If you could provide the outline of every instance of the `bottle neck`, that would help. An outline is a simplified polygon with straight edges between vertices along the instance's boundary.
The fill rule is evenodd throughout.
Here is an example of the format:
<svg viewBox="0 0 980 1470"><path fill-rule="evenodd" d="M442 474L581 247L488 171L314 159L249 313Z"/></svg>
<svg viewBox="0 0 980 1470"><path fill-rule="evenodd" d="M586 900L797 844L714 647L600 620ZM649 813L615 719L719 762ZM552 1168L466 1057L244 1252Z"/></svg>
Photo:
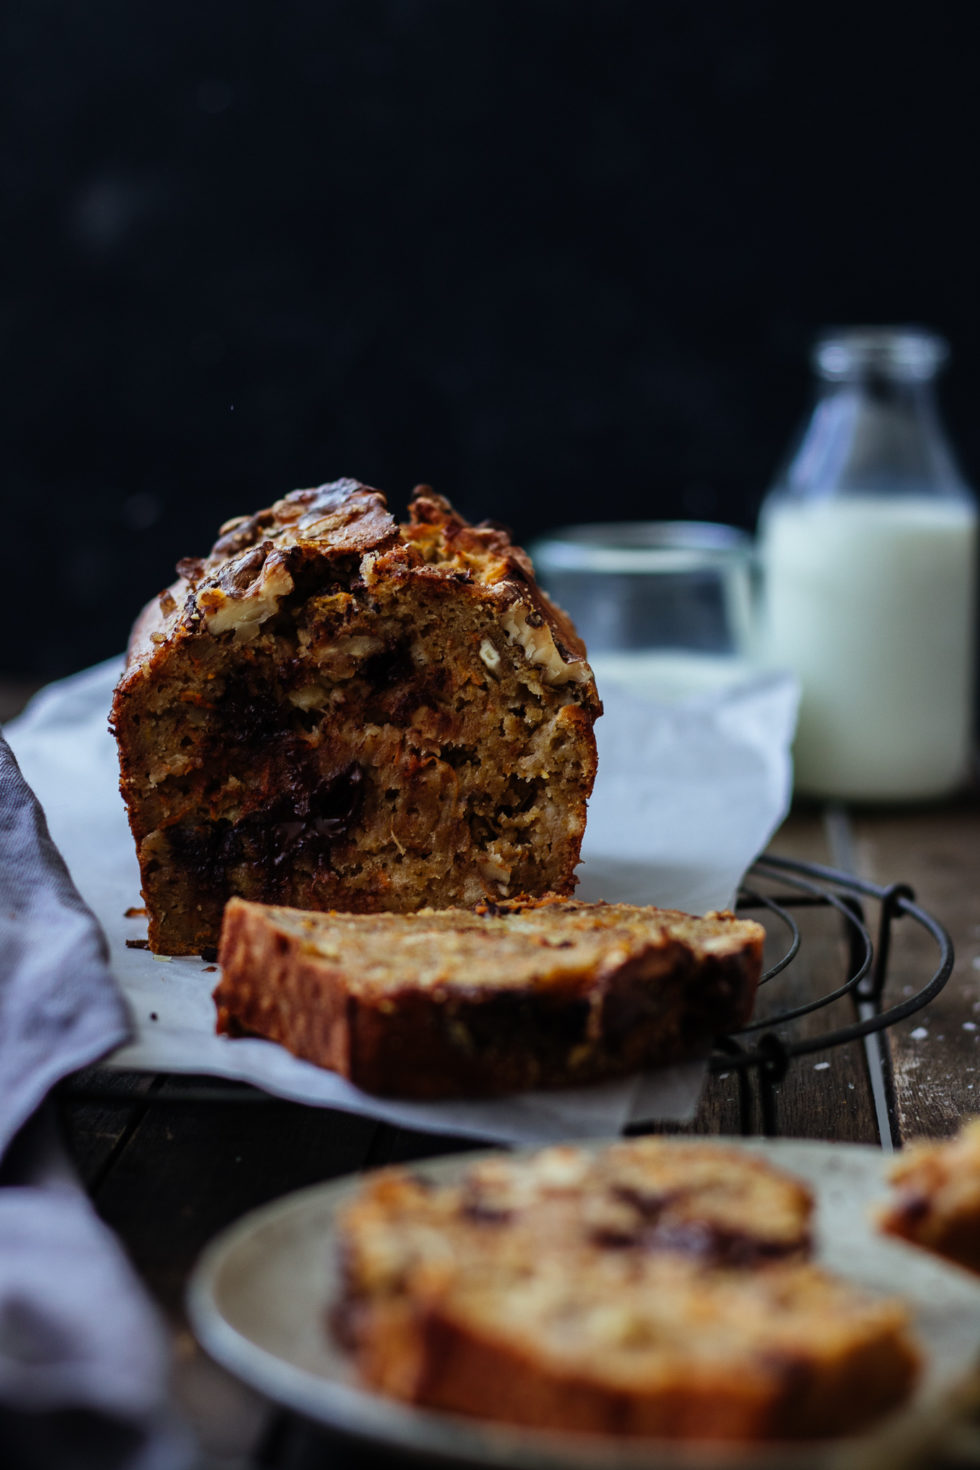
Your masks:
<svg viewBox="0 0 980 1470"><path fill-rule="evenodd" d="M797 447L776 483L784 492L809 497L842 495L969 498L969 491L957 467L939 421L932 375L887 373L874 365L865 365L850 372L821 377L813 412Z"/></svg>

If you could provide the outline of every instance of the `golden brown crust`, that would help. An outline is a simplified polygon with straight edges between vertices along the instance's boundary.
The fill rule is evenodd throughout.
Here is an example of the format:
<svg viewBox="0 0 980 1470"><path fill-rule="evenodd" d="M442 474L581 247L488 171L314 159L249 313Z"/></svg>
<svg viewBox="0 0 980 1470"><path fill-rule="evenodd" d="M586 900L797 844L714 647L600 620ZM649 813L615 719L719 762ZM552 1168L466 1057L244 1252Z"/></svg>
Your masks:
<svg viewBox="0 0 980 1470"><path fill-rule="evenodd" d="M593 724L601 709L583 648L564 618L538 591L526 557L499 528L470 526L431 491L417 494L408 525L395 524L380 493L350 480L290 494L265 511L227 523L208 557L180 562L180 580L146 608L137 623L111 715L120 750L121 785L138 851L152 950L192 953L216 945L225 899L235 892L256 900L365 912L410 910L426 903L471 903L517 891L572 891L596 760Z"/></svg>
<svg viewBox="0 0 980 1470"><path fill-rule="evenodd" d="M223 976L215 992L218 1032L261 1035L375 1093L421 1098L474 1096L589 1083L700 1053L715 1035L737 1029L748 1021L761 969L764 932L759 925L723 914L697 919L680 913L620 905L591 905L551 898L494 902L471 913L456 910L381 917L308 914L231 899L226 908L219 955Z"/></svg>
<svg viewBox="0 0 980 1470"><path fill-rule="evenodd" d="M381 493L348 478L312 489L294 491L267 509L225 522L207 558L184 558L178 565L178 579L146 605L134 624L127 650L126 673L139 668L155 655L162 644L183 633L202 633L202 609L242 599L272 557L276 565L295 563L300 555L334 558L352 554L361 555L391 547L398 539L398 528Z"/></svg>
<svg viewBox="0 0 980 1470"><path fill-rule="evenodd" d="M367 1385L409 1402L518 1424L591 1433L737 1441L815 1438L856 1431L908 1396L920 1363L903 1306L867 1296L809 1261L812 1198L804 1185L757 1159L720 1146L647 1138L616 1143L591 1154L564 1144L526 1157L487 1157L468 1167L451 1183L434 1184L397 1169L370 1178L339 1219L342 1293L331 1320Z"/></svg>
<svg viewBox="0 0 980 1470"><path fill-rule="evenodd" d="M894 1196L879 1213L878 1223L884 1232L901 1238L980 1274L980 1119L968 1120L953 1138L943 1141L915 1143L901 1153L888 1173Z"/></svg>
<svg viewBox="0 0 980 1470"><path fill-rule="evenodd" d="M411 525L430 525L439 527L450 543L454 542L470 554L496 556L506 569L505 576L524 601L548 623L558 648L566 662L587 659L586 648L568 614L548 597L538 585L530 558L522 548L514 544L507 529L489 520L472 526L459 517L445 498L437 495L425 484L416 487L409 509Z"/></svg>
<svg viewBox="0 0 980 1470"><path fill-rule="evenodd" d="M773 1313L798 1310L801 1333L799 1349L782 1351L736 1337L729 1359L704 1367L678 1353L672 1372L659 1367L648 1386L601 1382L585 1363L576 1371L540 1363L532 1345L516 1341L512 1334L484 1338L478 1324L435 1302L414 1320L420 1344L411 1401L434 1408L536 1428L618 1436L739 1442L822 1439L857 1432L907 1399L918 1369L918 1357L905 1332L904 1314L897 1308L857 1327L853 1341L823 1349L818 1329L835 1315L834 1282L810 1267L772 1268L760 1279L762 1303ZM699 1311L732 1282L699 1281L683 1307L695 1322ZM803 1311L803 1276L809 1274L807 1308ZM389 1356L395 1343L379 1349Z"/></svg>
<svg viewBox="0 0 980 1470"><path fill-rule="evenodd" d="M314 489L294 490L270 508L226 522L208 557L182 559L177 580L144 607L133 627L127 650L126 673L155 655L161 644L182 633L201 633L201 610L241 598L272 557L277 564L295 562L295 553L334 558L380 552L424 539L426 527L466 556L472 565L490 560L487 583L496 587L500 603L521 602L547 622L565 664L586 660L586 649L569 617L538 588L530 559L503 528L486 523L471 526L428 486L417 486L409 506L409 523L400 528L388 510L383 493L347 478Z"/></svg>

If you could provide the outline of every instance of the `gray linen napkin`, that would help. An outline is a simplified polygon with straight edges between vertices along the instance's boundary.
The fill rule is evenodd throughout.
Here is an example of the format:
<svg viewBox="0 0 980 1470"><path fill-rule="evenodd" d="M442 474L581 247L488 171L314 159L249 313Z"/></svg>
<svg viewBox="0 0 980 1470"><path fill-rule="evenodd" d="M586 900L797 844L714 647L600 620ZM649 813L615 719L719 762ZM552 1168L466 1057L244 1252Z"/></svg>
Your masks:
<svg viewBox="0 0 980 1470"><path fill-rule="evenodd" d="M105 941L98 924L81 899L48 832L46 821L5 740L0 734L0 1459L5 1467L42 1466L60 1470L174 1470L190 1462L189 1441L167 1408L168 1353L163 1327L115 1238L100 1222L73 1174L41 1109L51 1086L72 1072L96 1061L130 1036L127 1012L107 967Z"/></svg>

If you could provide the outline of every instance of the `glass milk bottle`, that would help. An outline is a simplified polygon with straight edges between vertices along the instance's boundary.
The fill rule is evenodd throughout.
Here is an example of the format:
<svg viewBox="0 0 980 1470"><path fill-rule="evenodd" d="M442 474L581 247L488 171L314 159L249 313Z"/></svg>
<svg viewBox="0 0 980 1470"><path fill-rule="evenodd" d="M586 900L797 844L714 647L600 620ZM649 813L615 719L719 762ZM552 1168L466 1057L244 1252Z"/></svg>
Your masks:
<svg viewBox="0 0 980 1470"><path fill-rule="evenodd" d="M817 797L877 801L924 800L953 792L969 772L971 757L978 509L944 438L934 407L934 379L948 352L942 338L918 329L864 328L828 333L816 343L812 361L820 383L816 403L795 452L763 504L758 525L764 580L764 637L768 662L795 670L803 688L795 751L796 791Z"/></svg>

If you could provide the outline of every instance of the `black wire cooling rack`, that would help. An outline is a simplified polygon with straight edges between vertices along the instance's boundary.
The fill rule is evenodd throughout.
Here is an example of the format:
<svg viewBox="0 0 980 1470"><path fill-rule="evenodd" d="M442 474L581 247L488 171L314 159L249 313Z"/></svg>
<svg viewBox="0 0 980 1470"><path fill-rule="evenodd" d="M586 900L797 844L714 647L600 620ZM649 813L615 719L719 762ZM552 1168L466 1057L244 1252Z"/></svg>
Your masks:
<svg viewBox="0 0 980 1470"><path fill-rule="evenodd" d="M893 1087L888 1049L882 1044L882 1032L928 1005L948 981L954 962L953 942L941 923L915 903L912 889L904 882L881 886L829 867L765 854L751 867L741 887L736 910L760 918L779 953L768 965L759 986L765 1014L734 1035L718 1039L709 1063L714 1074L734 1072L738 1079L742 1128L747 1133L754 1117L752 1083L757 1087L763 1132L770 1135L778 1132L776 1090L795 1058L854 1042L863 1042L881 1142L886 1147L898 1142ZM804 1001L779 1005L778 988L806 941L797 915L815 909L836 911L843 931L842 962L838 970L829 969L827 984ZM891 1005L884 1002L894 927L899 920L920 926L936 944L936 968L910 993ZM830 1026L825 1029L802 1021L846 1000L850 1019Z"/></svg>
<svg viewBox="0 0 980 1470"><path fill-rule="evenodd" d="M884 1030L926 1006L945 985L954 965L953 943L941 923L915 903L911 888L902 882L883 887L829 867L764 854L749 870L739 892L737 911L763 921L767 931L767 967L761 979L756 1019L735 1035L717 1038L708 1063L713 1074L735 1074L742 1133L760 1131L770 1136L778 1133L778 1089L795 1058L862 1040L880 1139L886 1148L898 1142L889 1052L881 1040ZM282 1100L241 1082L174 1075L147 1077L141 1097L114 1087L105 1071L70 1080L59 1089L64 1100L96 1100L117 1105L274 1103ZM828 981L817 994L794 1002L787 980L807 940L807 914L818 910L839 916L841 964L828 966ZM896 1004L884 1004L893 929L899 920L919 926L935 941L936 968ZM835 1024L822 1029L811 1019L833 1008ZM840 1025L841 1002L849 1019Z"/></svg>

